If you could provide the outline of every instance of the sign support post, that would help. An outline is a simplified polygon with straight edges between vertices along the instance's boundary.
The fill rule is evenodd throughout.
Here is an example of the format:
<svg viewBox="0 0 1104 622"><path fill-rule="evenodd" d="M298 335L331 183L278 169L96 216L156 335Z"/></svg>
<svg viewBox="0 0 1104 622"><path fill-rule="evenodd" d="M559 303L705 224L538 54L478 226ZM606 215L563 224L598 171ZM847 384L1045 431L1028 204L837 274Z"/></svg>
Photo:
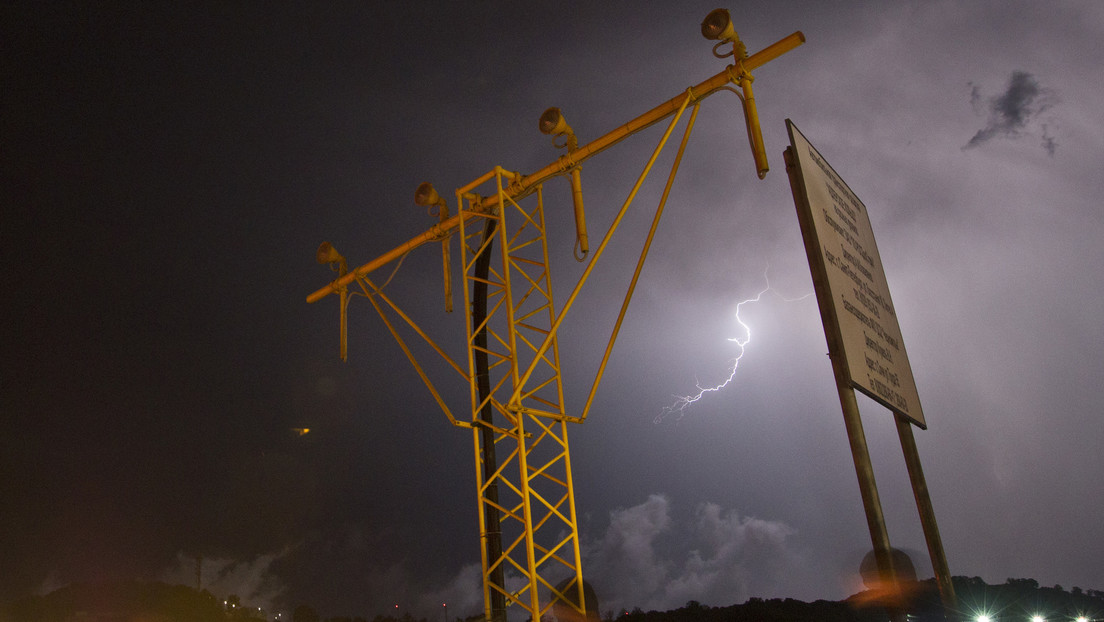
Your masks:
<svg viewBox="0 0 1104 622"><path fill-rule="evenodd" d="M893 566L893 556L871 462L854 391L846 382L841 382L840 366L837 362L838 356L834 353L830 352L847 434L854 462L869 531L882 586L895 586L897 582L896 570Z"/></svg>
<svg viewBox="0 0 1104 622"><path fill-rule="evenodd" d="M916 446L911 424L905 417L895 413L894 417L915 499L936 581L944 607L949 612L957 610L957 599L933 508Z"/></svg>

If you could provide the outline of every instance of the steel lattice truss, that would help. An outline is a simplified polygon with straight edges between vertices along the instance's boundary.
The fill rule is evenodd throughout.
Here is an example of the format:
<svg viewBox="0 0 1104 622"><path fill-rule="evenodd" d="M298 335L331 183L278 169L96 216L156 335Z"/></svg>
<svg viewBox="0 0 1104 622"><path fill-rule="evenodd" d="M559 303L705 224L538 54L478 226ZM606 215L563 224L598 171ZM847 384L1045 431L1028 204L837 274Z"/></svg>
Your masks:
<svg viewBox="0 0 1104 622"><path fill-rule="evenodd" d="M551 290L542 192L540 188L525 201L536 204L528 210L502 190L516 177L498 167L491 178L474 183L494 184L499 206L489 212L479 211L479 199L470 186L457 190L458 202L468 218L461 217L461 254L467 327L475 457L477 464L479 518L486 538L487 514L498 513L502 547L497 559L490 559L495 547L482 546L485 602L492 602L492 591L500 591L509 604L522 606L534 621L540 619L558 595L557 584L570 594L566 601L582 602L576 590L581 584L579 542L571 474L567 428L558 347L552 330L556 319ZM472 326L472 292L481 285L486 287L486 317L481 326ZM481 351L487 358L489 391L481 401L475 359ZM509 590L491 578L496 570L521 578L519 589ZM498 463L492 470L485 465L485 443L493 441ZM491 253L486 279L480 276L475 266L483 253ZM483 346L478 337L481 328L485 333ZM484 415L490 408L493 424ZM494 434L482 433L489 426ZM486 220L497 221L488 228Z"/></svg>

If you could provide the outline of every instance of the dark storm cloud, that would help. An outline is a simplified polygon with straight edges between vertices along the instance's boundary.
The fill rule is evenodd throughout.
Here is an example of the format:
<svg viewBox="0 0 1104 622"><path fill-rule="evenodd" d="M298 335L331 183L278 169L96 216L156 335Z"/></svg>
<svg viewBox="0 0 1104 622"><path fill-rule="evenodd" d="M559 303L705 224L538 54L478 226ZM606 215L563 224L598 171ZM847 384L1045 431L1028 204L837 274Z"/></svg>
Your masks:
<svg viewBox="0 0 1104 622"><path fill-rule="evenodd" d="M967 149L979 146L996 137L1016 138L1023 135L1030 124L1057 102L1057 97L1053 90L1042 87L1032 74L1024 71L1013 71L1005 92L988 100L988 124L973 136L962 149ZM1057 144L1055 138L1048 133L1047 126L1042 124L1042 143L1044 148L1050 155L1054 154ZM980 88L976 85L972 85L971 94L971 104L979 110L982 98Z"/></svg>
<svg viewBox="0 0 1104 622"><path fill-rule="evenodd" d="M1047 125L1043 123L1042 128L1042 145L1049 155L1054 155L1057 146L1057 142L1053 135L1049 133Z"/></svg>

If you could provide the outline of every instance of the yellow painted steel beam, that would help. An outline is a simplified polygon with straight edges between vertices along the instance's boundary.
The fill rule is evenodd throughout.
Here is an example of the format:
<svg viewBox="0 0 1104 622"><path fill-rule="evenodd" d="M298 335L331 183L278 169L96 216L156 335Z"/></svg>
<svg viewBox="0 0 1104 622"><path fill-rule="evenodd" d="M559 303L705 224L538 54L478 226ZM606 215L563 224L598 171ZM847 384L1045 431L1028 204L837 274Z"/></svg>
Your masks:
<svg viewBox="0 0 1104 622"><path fill-rule="evenodd" d="M330 294L340 290L359 277L366 276L375 270L401 257L412 250L428 242L441 240L451 234L452 230L456 228L462 216L458 215L449 218L371 261L347 273L331 283L307 296L307 303L313 303Z"/></svg>
<svg viewBox="0 0 1104 622"><path fill-rule="evenodd" d="M565 172L575 165L673 114L682 107L687 95L685 91L619 127L592 141L532 174L521 178L518 184L520 192L517 196L524 195L528 190L554 176ZM742 65L746 70L750 71L799 46L806 40L802 32L797 31L743 60ZM733 81L728 67L698 85L689 88L692 100L700 100L725 87ZM481 203L481 207L488 208L496 203L496 197L490 196Z"/></svg>
<svg viewBox="0 0 1104 622"><path fill-rule="evenodd" d="M503 190L511 198L520 198L526 196L547 179L567 172L585 160L673 114L681 108L688 95L685 91L617 128L547 165L531 175L523 176L506 173L514 181ZM471 210L450 217L388 252L344 275L308 296L307 302L312 303L346 286L358 277L362 277L426 243L444 239L458 227L461 220L476 217L472 212L483 212L500 203L498 195L494 194L487 197ZM743 60L741 64L746 71L750 71L801 45L805 40L804 33L797 31ZM688 90L693 100L701 100L733 82L732 71L727 67L722 71ZM493 169L457 192L462 195L494 177L497 172Z"/></svg>

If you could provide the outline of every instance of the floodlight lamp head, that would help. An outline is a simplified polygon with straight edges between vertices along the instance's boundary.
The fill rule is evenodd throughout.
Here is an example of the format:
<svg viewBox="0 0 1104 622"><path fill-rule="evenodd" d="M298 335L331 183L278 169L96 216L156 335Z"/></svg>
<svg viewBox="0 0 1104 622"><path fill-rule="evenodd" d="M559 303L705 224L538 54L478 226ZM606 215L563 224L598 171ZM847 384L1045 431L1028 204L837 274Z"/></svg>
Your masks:
<svg viewBox="0 0 1104 622"><path fill-rule="evenodd" d="M571 152L577 147L577 140L573 130L567 123L559 108L551 107L546 110L541 116L538 123L539 130L544 134L553 136L554 139L562 136L566 138L566 145ZM559 144L555 146L561 147L566 146L563 144Z"/></svg>
<svg viewBox="0 0 1104 622"><path fill-rule="evenodd" d="M330 242L323 242L318 248L316 254L316 259L319 264L332 264L345 262L345 258L339 253L336 250Z"/></svg>
<svg viewBox="0 0 1104 622"><path fill-rule="evenodd" d="M559 108L551 107L546 110L540 117L538 125L541 132L547 135L557 136L574 132L566 122Z"/></svg>
<svg viewBox="0 0 1104 622"><path fill-rule="evenodd" d="M414 196L414 200L417 205L427 207L444 205L445 201L437 192L431 183L427 182L423 182L417 188Z"/></svg>
<svg viewBox="0 0 1104 622"><path fill-rule="evenodd" d="M736 37L728 9L718 8L709 13L701 25L701 32L704 37L709 40L722 41L734 41Z"/></svg>

